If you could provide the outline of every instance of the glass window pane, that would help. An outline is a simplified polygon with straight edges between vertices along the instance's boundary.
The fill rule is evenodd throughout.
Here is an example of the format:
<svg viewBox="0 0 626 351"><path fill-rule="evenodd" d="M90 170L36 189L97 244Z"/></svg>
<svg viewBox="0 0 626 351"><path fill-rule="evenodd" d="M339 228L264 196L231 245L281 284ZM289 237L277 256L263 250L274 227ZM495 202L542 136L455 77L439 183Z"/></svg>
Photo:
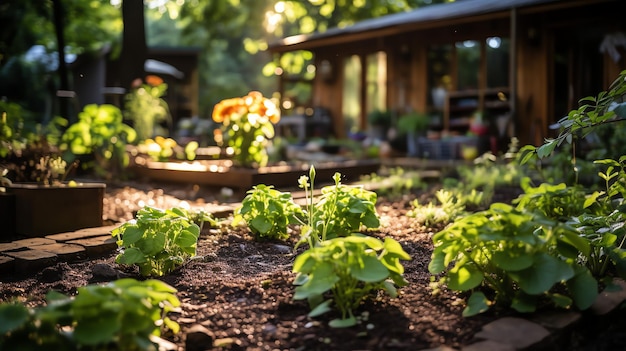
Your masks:
<svg viewBox="0 0 626 351"><path fill-rule="evenodd" d="M487 74L487 88L508 87L509 83L509 38L493 37L486 38L486 52Z"/></svg>
<svg viewBox="0 0 626 351"><path fill-rule="evenodd" d="M429 104L439 109L443 108L446 91L450 90L451 86L451 78L450 74L451 70L452 45L438 45L436 46L430 46L428 53L428 87L431 93L429 96Z"/></svg>
<svg viewBox="0 0 626 351"><path fill-rule="evenodd" d="M344 79L343 92L342 111L344 118L345 127L348 132L356 132L363 128L360 125L359 118L361 111L361 66L360 58L356 55L353 55L345 60L344 65Z"/></svg>
<svg viewBox="0 0 626 351"><path fill-rule="evenodd" d="M473 40L468 40L466 41L456 43L457 65L458 74L457 79L457 90L478 89L478 78L480 71L480 42Z"/></svg>
<svg viewBox="0 0 626 351"><path fill-rule="evenodd" d="M376 52L378 53L368 55L366 58L366 65L367 69L366 82L367 85L366 90L366 114L376 110L383 111L387 110L386 101L386 90L387 66L386 53L382 52Z"/></svg>

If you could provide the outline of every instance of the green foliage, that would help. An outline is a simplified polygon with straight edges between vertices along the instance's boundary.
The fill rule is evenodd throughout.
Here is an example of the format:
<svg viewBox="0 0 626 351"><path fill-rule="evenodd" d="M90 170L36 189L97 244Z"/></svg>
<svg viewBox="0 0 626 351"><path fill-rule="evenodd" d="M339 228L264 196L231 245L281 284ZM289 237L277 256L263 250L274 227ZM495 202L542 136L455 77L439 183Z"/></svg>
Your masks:
<svg viewBox="0 0 626 351"><path fill-rule="evenodd" d="M372 237L356 235L345 237L340 237L320 242L317 246L311 247L296 258L292 270L298 274L294 282L296 286L294 300L307 299L312 309L308 316L314 317L330 311L333 304L341 313L341 318L335 319L330 322L330 327L348 327L356 324L356 319L353 312L361 303L365 299L382 290L387 292L391 297L397 297L396 285L401 286L408 284L403 276L404 268L399 260L410 260L410 257L394 239L386 238L384 242ZM332 298L324 300L325 293L330 293Z"/></svg>
<svg viewBox="0 0 626 351"><path fill-rule="evenodd" d="M431 119L429 115L415 112L412 112L407 114L400 116L397 123L397 127L400 133L419 132L425 132L430 125Z"/></svg>
<svg viewBox="0 0 626 351"><path fill-rule="evenodd" d="M369 125L376 126L389 127L391 124L392 115L390 111L374 110L367 115Z"/></svg>
<svg viewBox="0 0 626 351"><path fill-rule="evenodd" d="M579 108L571 111L559 121L561 128L559 135L555 138L546 140L544 144L537 148L530 145L526 146L521 150L523 154L521 161L524 163L529 161L535 153L541 159L550 155L559 146L565 142L571 145L577 138L583 138L600 126L621 121L626 117L625 106L623 100L626 93L626 71L622 71L619 76L611 85L608 91L602 91L596 96L585 97L579 101Z"/></svg>
<svg viewBox="0 0 626 351"><path fill-rule="evenodd" d="M549 303L566 308L574 303L578 308L585 309L593 303L598 292L597 282L587 268L577 262L577 252L588 253L590 249L589 243L581 239L573 228L535 213L516 209L509 205L499 203L492 205L489 209L460 218L432 238L435 246L428 269L433 274L447 273L439 280L453 290L473 292L463 313L468 316L483 312L494 303L508 305L520 312L533 312L539 304ZM569 292L569 296L563 295L563 291ZM494 296L487 299L486 294Z"/></svg>
<svg viewBox="0 0 626 351"><path fill-rule="evenodd" d="M379 228L380 222L375 207L377 199L376 193L357 186L348 186L340 183L341 176L338 172L333 175L334 185L323 187L318 201L314 203L313 193L315 176L315 168L311 167L308 177L303 175L299 180L299 186L304 189L307 197L307 207L305 213L307 221L302 228L302 234L299 244L306 242L311 247L320 242L337 237L347 236L364 228Z"/></svg>
<svg viewBox="0 0 626 351"><path fill-rule="evenodd" d="M376 173L361 176L359 182L362 185L366 188L371 188L380 196L388 196L392 198L397 198L417 189L424 189L427 185L422 179L421 174L417 171L407 170L401 167L397 167L388 169L382 168Z"/></svg>
<svg viewBox="0 0 626 351"><path fill-rule="evenodd" d="M417 199L413 200L411 204L413 208L407 212L407 216L415 219L417 223L427 226L430 226L440 224L446 224L465 214L465 205L462 199L463 195L459 193L455 194L453 192L441 189L434 194L439 204L430 202L426 205L421 205ZM479 196L474 192L469 196Z"/></svg>
<svg viewBox="0 0 626 351"><path fill-rule="evenodd" d="M72 162L79 155L91 155L95 157L95 163L87 163L86 167L92 166L99 175L111 176L120 172L129 164L129 157L126 151L126 145L135 140L136 136L134 129L123 123L122 113L116 106L107 104L100 105L94 104L89 104L79 113L77 122L73 124L66 130L61 139L63 143L62 148L65 152L64 158Z"/></svg>
<svg viewBox="0 0 626 351"><path fill-rule="evenodd" d="M137 265L142 276L162 276L171 272L185 263L196 254L197 243L201 228L194 220L201 223L213 221L209 215L203 212L198 217L181 208L172 208L164 211L146 206L138 211L135 221L126 222L112 231L112 235L117 239L118 246L122 247L123 251L116 258L116 262L125 265Z"/></svg>
<svg viewBox="0 0 626 351"><path fill-rule="evenodd" d="M276 239L283 240L289 238L288 229L288 225L300 223L303 215L302 208L293 202L291 193L284 193L277 190L270 186L259 184L247 192L247 196L243 199L241 205L235 209L232 225L237 226L241 221L245 221L256 239L260 240L265 239Z"/></svg>
<svg viewBox="0 0 626 351"><path fill-rule="evenodd" d="M67 162L60 157L58 146L62 128L67 127L67 120L60 117L55 117L46 125L36 124L28 125L26 119L30 112L23 110L18 104L0 101L0 156L4 161L1 168L5 168L15 182L35 182L48 185L55 182L63 181L67 174L66 170Z"/></svg>
<svg viewBox="0 0 626 351"><path fill-rule="evenodd" d="M556 185L542 184L537 187L532 187L530 178L524 178L521 183L524 194L514 201L517 205L518 210L524 209L530 211L536 211L549 218L563 221L574 216L578 216L584 212L586 207L586 195L584 190L579 187L569 187L563 183Z"/></svg>
<svg viewBox="0 0 626 351"><path fill-rule="evenodd" d="M171 117L168 104L163 100L162 96L166 93L168 86L162 79L156 76L148 75L144 84L139 78L133 84L133 90L129 93L125 95L125 102L123 114L125 119L130 120L137 134L137 141L142 142L155 136L156 128L161 122L167 122L171 125Z"/></svg>
<svg viewBox="0 0 626 351"><path fill-rule="evenodd" d="M121 279L105 285L89 285L78 288L76 297L69 297L53 291L47 294L47 306L30 308L20 304L8 303L0 304L0 349L21 350L100 350L125 350L134 351L155 349L156 345L151 340L151 335L159 336L162 328L166 327L175 333L179 331L179 325L166 315L180 305L175 289L163 282L156 280L137 281L133 279Z"/></svg>

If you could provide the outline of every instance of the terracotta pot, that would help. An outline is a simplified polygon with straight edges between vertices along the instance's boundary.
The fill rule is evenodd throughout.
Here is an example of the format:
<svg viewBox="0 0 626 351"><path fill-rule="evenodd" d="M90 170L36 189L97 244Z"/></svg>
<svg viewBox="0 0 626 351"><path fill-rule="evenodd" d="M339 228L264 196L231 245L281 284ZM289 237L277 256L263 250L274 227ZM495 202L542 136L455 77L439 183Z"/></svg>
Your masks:
<svg viewBox="0 0 626 351"><path fill-rule="evenodd" d="M32 237L40 237L51 234L74 231L79 229L102 226L103 202L106 184L102 183L79 183L75 186L64 185L48 186L37 184L16 183L7 188L7 192L15 195L15 231L17 235Z"/></svg>

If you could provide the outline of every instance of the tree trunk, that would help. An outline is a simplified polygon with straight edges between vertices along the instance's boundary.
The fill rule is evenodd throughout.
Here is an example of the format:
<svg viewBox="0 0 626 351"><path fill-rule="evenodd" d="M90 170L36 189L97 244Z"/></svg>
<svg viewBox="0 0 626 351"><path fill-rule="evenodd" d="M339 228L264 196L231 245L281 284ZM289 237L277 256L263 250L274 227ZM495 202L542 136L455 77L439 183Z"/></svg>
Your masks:
<svg viewBox="0 0 626 351"><path fill-rule="evenodd" d="M122 13L124 26L122 50L117 63L118 71L117 75L120 86L124 88L129 89L133 80L137 78L144 79L145 73L144 64L147 57L147 49L145 29L144 8L142 0L124 0L122 4Z"/></svg>

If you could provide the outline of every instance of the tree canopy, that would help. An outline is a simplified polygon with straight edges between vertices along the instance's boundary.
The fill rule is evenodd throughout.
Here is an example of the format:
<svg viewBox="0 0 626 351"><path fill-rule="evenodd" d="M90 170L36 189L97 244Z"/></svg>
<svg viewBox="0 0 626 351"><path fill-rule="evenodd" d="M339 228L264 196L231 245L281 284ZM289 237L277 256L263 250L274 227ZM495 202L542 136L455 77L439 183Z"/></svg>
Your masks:
<svg viewBox="0 0 626 351"><path fill-rule="evenodd" d="M433 3L446 2L447 0L225 0L218 1L200 0L181 0L175 1L145 0L147 45L201 47L200 76L200 91L201 113L207 116L214 104L224 98L243 95L251 90L259 90L269 96L275 89L276 83L271 67L277 63L265 50L270 41L286 36L303 33L321 32L336 26L346 26L361 20L412 9ZM94 53L109 46L114 57L121 52L123 24L121 9L123 0L4 0L0 5L0 20L5 28L0 33L0 76L3 82L0 88L0 95L20 100L16 93L24 92L25 88L15 89L14 85L33 81L7 68L34 45L42 45L49 52L55 52L57 43L54 33L52 12L55 1L63 5L65 21L64 30L66 46L65 51L80 54ZM35 74L54 74L44 70Z"/></svg>

